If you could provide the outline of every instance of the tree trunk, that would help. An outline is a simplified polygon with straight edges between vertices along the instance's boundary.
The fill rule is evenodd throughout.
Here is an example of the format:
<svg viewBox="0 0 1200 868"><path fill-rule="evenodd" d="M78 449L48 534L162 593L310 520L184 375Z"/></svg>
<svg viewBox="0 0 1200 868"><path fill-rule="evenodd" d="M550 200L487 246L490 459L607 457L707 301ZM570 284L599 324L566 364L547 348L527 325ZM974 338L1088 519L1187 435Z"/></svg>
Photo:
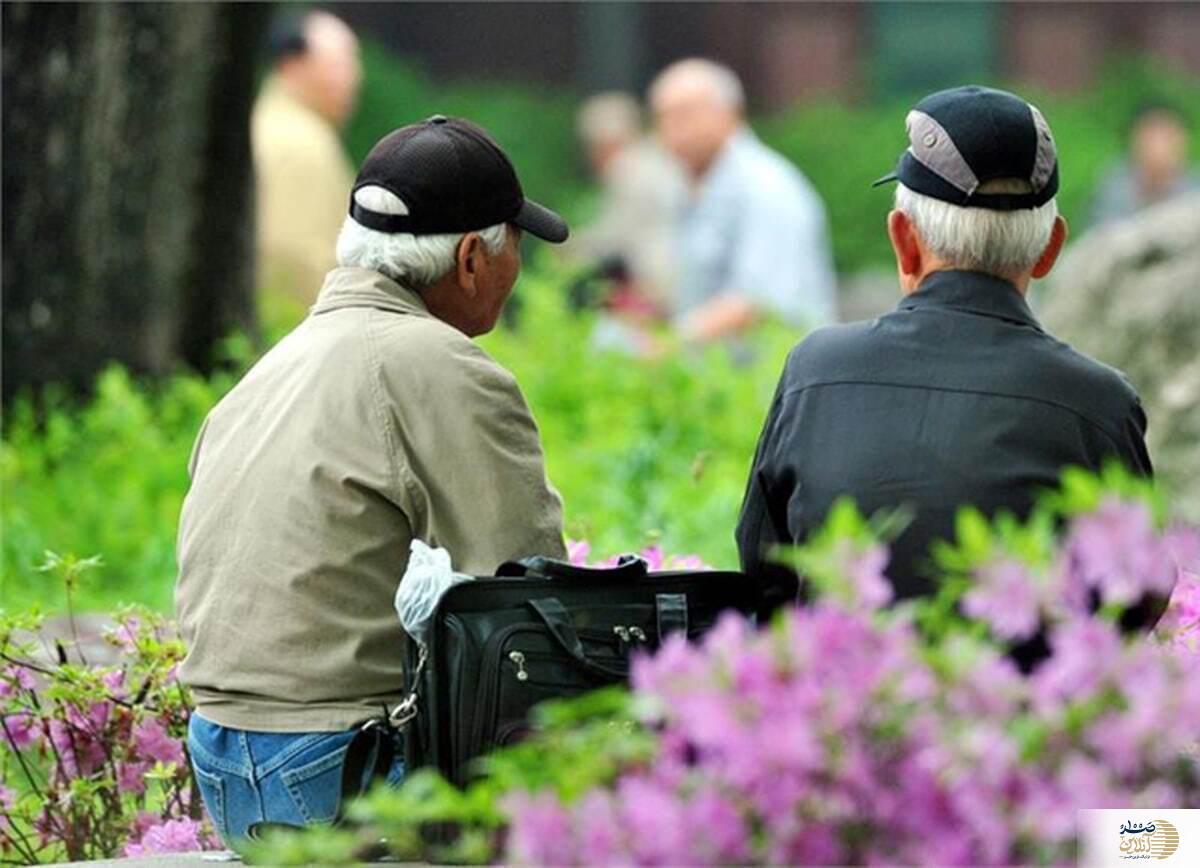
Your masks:
<svg viewBox="0 0 1200 868"><path fill-rule="evenodd" d="M20 389L61 381L75 391L86 391L103 365L117 360L139 373L161 374L185 363L205 372L212 364L215 341L236 330L253 329L253 194L249 123L257 51L269 8L259 4L3 4L3 396L6 401Z"/></svg>

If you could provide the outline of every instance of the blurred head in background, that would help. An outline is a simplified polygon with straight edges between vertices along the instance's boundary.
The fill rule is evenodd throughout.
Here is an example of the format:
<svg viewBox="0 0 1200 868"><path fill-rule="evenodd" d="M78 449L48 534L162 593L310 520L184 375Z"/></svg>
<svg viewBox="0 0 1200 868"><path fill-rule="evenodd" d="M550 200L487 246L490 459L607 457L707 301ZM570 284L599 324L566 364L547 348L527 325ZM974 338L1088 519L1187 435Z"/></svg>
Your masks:
<svg viewBox="0 0 1200 868"><path fill-rule="evenodd" d="M603 177L617 156L631 146L639 142L643 135L641 107L633 96L622 92L605 92L588 98L582 105L577 113L577 131L592 170L596 176Z"/></svg>
<svg viewBox="0 0 1200 868"><path fill-rule="evenodd" d="M342 20L327 12L315 11L299 17L289 17L277 23L272 33L271 44L276 76L291 94L337 127L343 125L354 110L362 75L358 41L354 33Z"/></svg>
<svg viewBox="0 0 1200 868"><path fill-rule="evenodd" d="M1130 126L1130 156L1137 179L1147 200L1151 201L1161 198L1172 191L1185 172L1188 150L1189 130L1185 119L1175 107L1162 103L1143 105L1135 114Z"/></svg>
<svg viewBox="0 0 1200 868"><path fill-rule="evenodd" d="M676 62L661 72L650 87L649 98L658 135L664 147L681 161L693 178L702 177L728 141L743 126L745 99L741 82L732 70L709 60L694 58Z"/></svg>

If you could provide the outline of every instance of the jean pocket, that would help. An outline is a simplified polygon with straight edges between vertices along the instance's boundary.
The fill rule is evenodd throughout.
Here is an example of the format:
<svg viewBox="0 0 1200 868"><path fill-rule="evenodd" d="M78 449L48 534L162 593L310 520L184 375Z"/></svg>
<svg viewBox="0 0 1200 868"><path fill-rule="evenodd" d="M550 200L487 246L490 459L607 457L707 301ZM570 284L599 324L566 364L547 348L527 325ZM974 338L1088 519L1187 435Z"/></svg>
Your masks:
<svg viewBox="0 0 1200 868"><path fill-rule="evenodd" d="M308 763L282 771L280 777L298 811L306 824L328 823L334 819L341 798L342 775L346 749L345 745Z"/></svg>
<svg viewBox="0 0 1200 868"><path fill-rule="evenodd" d="M204 805L218 835L225 844L229 846L228 825L226 814L226 798L224 781L220 776L208 772L198 767L193 762L193 769Z"/></svg>

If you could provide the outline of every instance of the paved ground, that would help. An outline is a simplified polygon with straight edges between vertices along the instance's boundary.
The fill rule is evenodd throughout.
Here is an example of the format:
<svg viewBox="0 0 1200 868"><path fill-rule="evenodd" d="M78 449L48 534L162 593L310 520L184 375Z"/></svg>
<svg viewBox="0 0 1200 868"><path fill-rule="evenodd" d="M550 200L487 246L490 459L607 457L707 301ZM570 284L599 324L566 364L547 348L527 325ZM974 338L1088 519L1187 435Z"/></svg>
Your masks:
<svg viewBox="0 0 1200 868"><path fill-rule="evenodd" d="M177 868L219 868L222 864L242 865L240 859L230 851L214 851L190 853L166 854L133 858L85 862L57 863L63 866L87 866L87 868L101 868L101 866L112 866L122 868Z"/></svg>

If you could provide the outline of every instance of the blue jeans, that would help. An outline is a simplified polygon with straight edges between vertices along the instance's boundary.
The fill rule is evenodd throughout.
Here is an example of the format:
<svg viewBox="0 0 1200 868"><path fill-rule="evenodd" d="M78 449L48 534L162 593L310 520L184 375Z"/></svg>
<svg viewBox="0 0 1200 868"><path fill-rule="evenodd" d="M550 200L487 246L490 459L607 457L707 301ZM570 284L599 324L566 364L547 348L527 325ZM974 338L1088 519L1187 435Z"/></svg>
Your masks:
<svg viewBox="0 0 1200 868"><path fill-rule="evenodd" d="M246 836L250 825L261 822L284 823L299 826L326 823L334 818L340 801L342 768L347 746L357 730L309 733L270 733L246 731L221 726L193 713L189 722L188 744L193 768L203 800L223 842L230 847ZM395 787L403 778L405 770L400 736L396 734L396 756L388 775L387 782Z"/></svg>

